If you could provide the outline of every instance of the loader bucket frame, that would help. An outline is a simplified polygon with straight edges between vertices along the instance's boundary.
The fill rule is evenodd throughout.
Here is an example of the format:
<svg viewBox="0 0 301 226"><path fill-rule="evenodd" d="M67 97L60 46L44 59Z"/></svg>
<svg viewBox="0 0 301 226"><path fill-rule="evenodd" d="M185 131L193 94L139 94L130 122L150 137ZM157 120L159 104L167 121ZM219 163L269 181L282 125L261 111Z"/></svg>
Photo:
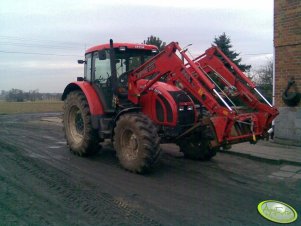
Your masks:
<svg viewBox="0 0 301 226"><path fill-rule="evenodd" d="M278 114L277 109L270 104L256 88L255 84L218 48L213 46L205 51L205 53L192 60L186 53L187 49L181 49L177 42L173 42L166 46L164 50L132 72L129 76L129 90L128 97L133 103L138 104L140 96L159 80L176 86L184 90L196 99L210 114L210 118L214 126L218 144L221 145L246 141L256 142L256 140L264 137L270 127L272 121ZM142 87L137 87L137 81L142 79L150 80ZM240 109L233 100L232 94L247 110Z"/></svg>

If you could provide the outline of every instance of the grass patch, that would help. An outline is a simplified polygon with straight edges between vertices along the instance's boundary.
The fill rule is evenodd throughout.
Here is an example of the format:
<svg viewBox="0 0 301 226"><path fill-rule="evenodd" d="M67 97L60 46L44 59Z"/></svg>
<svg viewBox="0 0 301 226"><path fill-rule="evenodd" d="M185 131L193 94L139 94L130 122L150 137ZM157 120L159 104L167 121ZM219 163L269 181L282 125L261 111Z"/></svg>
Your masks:
<svg viewBox="0 0 301 226"><path fill-rule="evenodd" d="M49 112L62 112L63 105L63 101L45 101L25 102L10 102L0 101L0 115L10 114L19 113L28 113Z"/></svg>

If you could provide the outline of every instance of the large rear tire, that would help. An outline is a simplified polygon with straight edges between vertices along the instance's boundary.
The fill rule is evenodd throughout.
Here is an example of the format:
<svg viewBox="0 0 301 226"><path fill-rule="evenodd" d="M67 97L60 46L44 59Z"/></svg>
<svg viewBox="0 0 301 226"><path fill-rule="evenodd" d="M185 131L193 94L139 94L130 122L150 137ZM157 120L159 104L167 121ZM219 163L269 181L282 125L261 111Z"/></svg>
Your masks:
<svg viewBox="0 0 301 226"><path fill-rule="evenodd" d="M149 118L141 113L137 113L133 114L125 114L120 117L114 130L114 142L113 142L116 153L121 165L126 169L132 172L139 173L144 173L149 171L156 162L160 154L160 140L157 133L157 129Z"/></svg>
<svg viewBox="0 0 301 226"><path fill-rule="evenodd" d="M80 91L74 91L70 92L65 100L64 105L63 121L65 136L71 152L77 155L82 156L86 156L94 154L100 149L99 141L100 141L97 130L93 129L91 121L91 116L88 103L84 94Z"/></svg>

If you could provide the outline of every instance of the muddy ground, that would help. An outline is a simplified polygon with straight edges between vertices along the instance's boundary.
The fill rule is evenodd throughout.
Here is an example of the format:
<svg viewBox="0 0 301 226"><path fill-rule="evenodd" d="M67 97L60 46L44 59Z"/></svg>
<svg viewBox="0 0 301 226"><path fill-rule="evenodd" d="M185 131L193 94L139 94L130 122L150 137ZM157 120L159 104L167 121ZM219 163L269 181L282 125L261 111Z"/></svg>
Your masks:
<svg viewBox="0 0 301 226"><path fill-rule="evenodd" d="M176 145L162 145L164 152L158 164L153 172L147 175L138 175L127 172L120 167L113 151L109 146L105 146L97 155L89 158L83 158L72 155L69 151L64 138L61 123L54 119L60 115L55 113L44 113L42 114L27 114L5 115L0 116L0 225L277 225L262 218L257 212L257 206L259 202L269 199L274 199L289 203L301 214L301 180L289 178L280 179L272 177L272 173L278 171L282 165L273 165L223 153L219 153L214 159L208 162L201 162L184 159ZM301 225L299 220L292 225Z"/></svg>

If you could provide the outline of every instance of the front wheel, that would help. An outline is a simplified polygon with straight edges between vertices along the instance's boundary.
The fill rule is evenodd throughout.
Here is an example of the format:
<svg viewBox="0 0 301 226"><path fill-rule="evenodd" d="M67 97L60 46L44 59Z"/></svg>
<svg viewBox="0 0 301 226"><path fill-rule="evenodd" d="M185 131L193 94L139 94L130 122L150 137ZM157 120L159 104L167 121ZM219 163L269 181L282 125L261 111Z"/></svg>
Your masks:
<svg viewBox="0 0 301 226"><path fill-rule="evenodd" d="M97 130L92 128L91 116L88 103L86 99L84 94L80 91L74 91L69 94L65 100L64 105L63 121L65 136L71 152L77 155L81 156L85 156L93 154L97 152L100 147L99 142L100 140L98 136Z"/></svg>
<svg viewBox="0 0 301 226"><path fill-rule="evenodd" d="M160 154L160 144L159 139L156 128L153 124L151 120L146 116L141 113L137 113L135 114L125 114L121 116L117 122L116 126L114 130L114 146L116 153L121 165L126 169L132 172L139 173L143 173L149 171L156 162Z"/></svg>
<svg viewBox="0 0 301 226"><path fill-rule="evenodd" d="M181 142L179 143L180 151L183 152L184 156L185 157L189 159L196 160L208 161L209 160L216 155L216 149L214 148L209 148L209 146L208 145L201 142L194 142L196 143L191 142L187 141L189 142Z"/></svg>

